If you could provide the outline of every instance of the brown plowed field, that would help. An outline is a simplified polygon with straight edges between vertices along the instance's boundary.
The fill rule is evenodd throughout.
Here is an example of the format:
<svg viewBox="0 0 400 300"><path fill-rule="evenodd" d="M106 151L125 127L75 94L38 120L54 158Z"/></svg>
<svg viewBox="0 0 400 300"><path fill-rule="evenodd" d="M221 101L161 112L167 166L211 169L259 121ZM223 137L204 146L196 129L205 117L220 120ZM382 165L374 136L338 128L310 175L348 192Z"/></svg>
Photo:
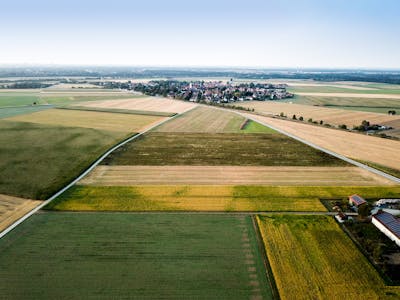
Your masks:
<svg viewBox="0 0 400 300"><path fill-rule="evenodd" d="M41 201L19 198L0 194L0 232L6 228L41 203Z"/></svg>
<svg viewBox="0 0 400 300"><path fill-rule="evenodd" d="M304 105L298 104L280 103L269 101L250 101L252 102L247 102L242 106L253 108L259 112L276 115L282 112L290 118L295 114L298 119L301 115L306 121L310 118L316 121L322 120L326 124L336 125L345 124L351 129L354 126L359 126L363 120L367 120L372 124L388 125L396 128L400 128L400 115L394 116L370 112L363 112L316 106Z"/></svg>
<svg viewBox="0 0 400 300"><path fill-rule="evenodd" d="M178 113L182 113L196 106L197 104L181 101L173 100L165 98L151 97L146 97L142 98L138 98L126 99L115 100L93 101L88 102L84 103L80 103L79 106L94 107L102 108L125 109L148 111L161 112Z"/></svg>
<svg viewBox="0 0 400 300"><path fill-rule="evenodd" d="M368 161L396 169L400 169L400 142L398 141L369 136L350 132L332 129L295 122L273 118L254 115L243 113L244 117L252 118L285 131L314 144L348 157L359 160Z"/></svg>
<svg viewBox="0 0 400 300"><path fill-rule="evenodd" d="M393 184L391 181L362 169L357 167L272 167L242 166L238 167L232 166L99 166L84 179L79 184L90 185L117 186L144 185L169 185L191 184L204 185L242 185L246 184L261 185L287 185L326 186L357 186L380 185L388 185Z"/></svg>

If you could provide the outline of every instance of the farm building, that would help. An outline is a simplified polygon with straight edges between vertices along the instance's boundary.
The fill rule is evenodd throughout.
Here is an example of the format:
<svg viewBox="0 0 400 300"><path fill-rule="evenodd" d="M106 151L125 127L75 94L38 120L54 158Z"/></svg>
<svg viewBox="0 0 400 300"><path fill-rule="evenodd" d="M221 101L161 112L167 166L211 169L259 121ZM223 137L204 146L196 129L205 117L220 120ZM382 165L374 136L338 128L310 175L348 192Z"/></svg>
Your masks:
<svg viewBox="0 0 400 300"><path fill-rule="evenodd" d="M349 196L349 204L357 208L361 205L365 204L366 202L367 204L366 200L365 200L361 197L360 196L355 194L356 195Z"/></svg>
<svg viewBox="0 0 400 300"><path fill-rule="evenodd" d="M372 216L372 223L383 233L392 240L400 247L400 220L396 218L391 214L383 211L377 211L379 212Z"/></svg>

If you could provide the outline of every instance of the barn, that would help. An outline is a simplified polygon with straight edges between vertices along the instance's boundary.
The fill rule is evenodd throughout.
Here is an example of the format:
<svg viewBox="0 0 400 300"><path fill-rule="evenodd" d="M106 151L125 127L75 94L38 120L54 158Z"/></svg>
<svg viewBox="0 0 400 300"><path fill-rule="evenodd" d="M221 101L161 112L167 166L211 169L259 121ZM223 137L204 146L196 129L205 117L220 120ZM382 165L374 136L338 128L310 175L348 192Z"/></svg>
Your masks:
<svg viewBox="0 0 400 300"><path fill-rule="evenodd" d="M400 219L395 218L392 214L380 210L380 211L372 216L372 223L382 232L388 237L392 240L400 247Z"/></svg>
<svg viewBox="0 0 400 300"><path fill-rule="evenodd" d="M365 199L364 200L361 196L354 194L356 195L349 196L349 204L358 208L361 205L367 203Z"/></svg>

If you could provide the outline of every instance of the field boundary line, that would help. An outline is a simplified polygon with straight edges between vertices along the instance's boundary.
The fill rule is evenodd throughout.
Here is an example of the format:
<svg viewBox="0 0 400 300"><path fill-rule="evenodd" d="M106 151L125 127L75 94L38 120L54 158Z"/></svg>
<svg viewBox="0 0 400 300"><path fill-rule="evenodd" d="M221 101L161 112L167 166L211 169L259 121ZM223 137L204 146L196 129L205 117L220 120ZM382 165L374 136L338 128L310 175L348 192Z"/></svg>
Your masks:
<svg viewBox="0 0 400 300"><path fill-rule="evenodd" d="M120 142L112 147L103 154L94 162L82 173L76 178L66 186L49 198L19 219L2 231L0 233L0 239L4 237L8 233L14 229L19 225L29 218L34 214L44 207L49 203L69 189L91 172L94 168L98 166L106 157L119 148L132 141L142 136L148 132L166 123L171 121L176 118L198 107L197 105L181 113L177 113L177 114L169 118L160 121L145 130L130 137Z"/></svg>
<svg viewBox="0 0 400 300"><path fill-rule="evenodd" d="M378 175L379 175L400 185L400 178L394 176L356 161L345 156L312 143L286 131L276 127L268 124L256 119L251 112L242 113L231 109L222 108L218 107L210 106L206 106L219 110L223 110L232 112L237 114L243 117L251 120L262 125L270 128L278 132L296 140L313 148L335 157L356 166ZM267 117L266 115L262 117Z"/></svg>

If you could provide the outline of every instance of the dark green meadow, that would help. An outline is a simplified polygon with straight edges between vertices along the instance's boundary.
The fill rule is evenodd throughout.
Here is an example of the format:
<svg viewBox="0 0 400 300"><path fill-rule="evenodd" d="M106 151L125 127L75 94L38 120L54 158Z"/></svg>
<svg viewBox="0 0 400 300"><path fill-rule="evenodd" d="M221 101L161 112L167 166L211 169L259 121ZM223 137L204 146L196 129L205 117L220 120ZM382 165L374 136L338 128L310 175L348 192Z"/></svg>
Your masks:
<svg viewBox="0 0 400 300"><path fill-rule="evenodd" d="M346 163L329 155L283 135L274 133L254 134L200 133L163 133L153 132L119 149L110 155L103 163L111 165L200 165L269 166L344 166Z"/></svg>
<svg viewBox="0 0 400 300"><path fill-rule="evenodd" d="M14 122L2 120L0 124L0 171L0 193L35 199L45 199L66 185L85 169L113 144L124 138L121 133L111 132L85 128L45 125L23 122Z"/></svg>
<svg viewBox="0 0 400 300"><path fill-rule="evenodd" d="M251 218L247 216L176 214L79 213L38 213L0 240L0 295L7 295L8 299L251 299L272 299Z"/></svg>

